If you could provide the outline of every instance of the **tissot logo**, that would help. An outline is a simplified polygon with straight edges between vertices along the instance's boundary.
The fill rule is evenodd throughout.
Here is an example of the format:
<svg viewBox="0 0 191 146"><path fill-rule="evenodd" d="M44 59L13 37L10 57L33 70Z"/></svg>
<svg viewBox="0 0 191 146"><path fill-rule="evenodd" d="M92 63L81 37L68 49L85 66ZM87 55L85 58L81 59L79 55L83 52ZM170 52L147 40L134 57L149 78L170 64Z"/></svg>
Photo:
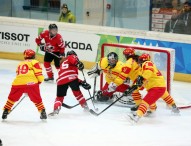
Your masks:
<svg viewBox="0 0 191 146"><path fill-rule="evenodd" d="M77 42L65 41L65 47L68 48L75 49L84 50L88 50L92 51L92 47L91 44L87 44L79 42Z"/></svg>
<svg viewBox="0 0 191 146"><path fill-rule="evenodd" d="M28 42L28 40L30 36L29 34L24 34L18 33L20 34L15 33L5 32L0 32L0 39L5 40L19 41L23 41Z"/></svg>

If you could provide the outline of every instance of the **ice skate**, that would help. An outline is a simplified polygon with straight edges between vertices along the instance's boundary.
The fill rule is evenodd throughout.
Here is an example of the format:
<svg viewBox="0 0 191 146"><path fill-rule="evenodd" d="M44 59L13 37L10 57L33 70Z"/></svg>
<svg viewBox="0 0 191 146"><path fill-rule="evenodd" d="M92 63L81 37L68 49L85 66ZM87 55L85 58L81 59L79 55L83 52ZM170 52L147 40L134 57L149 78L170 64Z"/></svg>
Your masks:
<svg viewBox="0 0 191 146"><path fill-rule="evenodd" d="M40 119L45 120L43 119L47 119L47 117L45 109L43 109L40 114Z"/></svg>
<svg viewBox="0 0 191 146"><path fill-rule="evenodd" d="M172 107L171 113L172 112L174 114L179 114L180 112L179 108L175 105L177 104L173 104Z"/></svg>
<svg viewBox="0 0 191 146"><path fill-rule="evenodd" d="M84 110L84 112L89 112L90 109L89 108L86 102L82 107Z"/></svg>
<svg viewBox="0 0 191 146"><path fill-rule="evenodd" d="M140 117L136 114L134 114L130 113L129 115L128 113L129 122L133 124L137 123L139 121Z"/></svg>
<svg viewBox="0 0 191 146"><path fill-rule="evenodd" d="M137 106L135 106L131 108L130 109L132 114L135 114L138 109L139 106L135 105Z"/></svg>
<svg viewBox="0 0 191 146"><path fill-rule="evenodd" d="M47 115L49 116L53 116L58 115L60 110L61 110L61 107L60 106L52 112Z"/></svg>
<svg viewBox="0 0 191 146"><path fill-rule="evenodd" d="M7 115L9 114L9 110L8 109L4 109L2 116L2 119L7 119Z"/></svg>
<svg viewBox="0 0 191 146"><path fill-rule="evenodd" d="M54 81L54 78L53 77L51 78L48 77L44 79L45 82L52 81Z"/></svg>

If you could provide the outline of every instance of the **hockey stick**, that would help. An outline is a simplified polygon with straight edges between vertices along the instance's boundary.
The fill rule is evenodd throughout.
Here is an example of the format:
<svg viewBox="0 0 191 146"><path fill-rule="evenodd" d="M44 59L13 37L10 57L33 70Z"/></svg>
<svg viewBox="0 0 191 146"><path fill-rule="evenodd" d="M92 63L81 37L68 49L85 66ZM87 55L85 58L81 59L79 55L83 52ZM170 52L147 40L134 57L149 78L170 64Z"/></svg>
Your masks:
<svg viewBox="0 0 191 146"><path fill-rule="evenodd" d="M92 98L89 88L88 91L90 98L92 102L92 104L95 110L96 110L97 112L98 108L96 108L92 99ZM86 80L83 70L81 70L81 71L83 75L85 83L86 81Z"/></svg>
<svg viewBox="0 0 191 146"><path fill-rule="evenodd" d="M25 94L21 99L13 108L9 113L10 114L21 102L26 96Z"/></svg>
<svg viewBox="0 0 191 146"><path fill-rule="evenodd" d="M79 103L75 105L71 106L64 103L62 103L62 106L68 109L71 109L81 104L79 104ZM87 99L86 100L86 101L91 100L89 99L94 98L92 97Z"/></svg>
<svg viewBox="0 0 191 146"><path fill-rule="evenodd" d="M96 86L97 81L97 77L94 78L94 82L93 95L94 100L95 98Z"/></svg>
<svg viewBox="0 0 191 146"><path fill-rule="evenodd" d="M135 90L137 89L137 85L135 85L131 87L127 92L117 99L112 103L100 112L98 113L97 113L91 109L90 108L90 113L96 116L99 116L101 114L113 105L124 96L129 95Z"/></svg>
<svg viewBox="0 0 191 146"><path fill-rule="evenodd" d="M61 58L63 58L57 55L52 52L46 51L46 52L51 54L56 57L60 59Z"/></svg>

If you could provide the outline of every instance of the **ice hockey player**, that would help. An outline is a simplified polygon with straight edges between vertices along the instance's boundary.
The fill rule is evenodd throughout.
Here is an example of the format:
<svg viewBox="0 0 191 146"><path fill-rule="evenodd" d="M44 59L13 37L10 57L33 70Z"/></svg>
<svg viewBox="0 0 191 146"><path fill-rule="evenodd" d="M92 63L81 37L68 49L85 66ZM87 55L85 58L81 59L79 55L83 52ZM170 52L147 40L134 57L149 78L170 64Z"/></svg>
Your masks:
<svg viewBox="0 0 191 146"><path fill-rule="evenodd" d="M130 86L126 84L125 85L124 80L126 80L125 76L123 76L122 71L123 64L122 62L118 60L118 56L115 52L111 52L106 56L108 57L101 58L101 59L98 64L98 67L96 68L94 68L88 72L88 75L97 74L94 76L99 75L103 69L103 73L105 74L105 78L106 82L102 89L95 94L96 97L95 97L98 101L103 102L107 101L110 99L112 99L114 93L119 92L123 92Z"/></svg>
<svg viewBox="0 0 191 146"><path fill-rule="evenodd" d="M135 83L138 76L140 72L141 68L138 64L137 61L138 63L138 58L139 56L135 54L135 49L133 47L130 47L126 48L123 52L124 57L125 55L126 61L122 69L122 73L123 72L125 77L130 79L133 83ZM132 107L131 110L133 111L137 110L138 105L140 104L142 100L140 92L139 93L140 88L136 89L138 90L133 91L132 96L133 99L136 105L134 106L136 107Z"/></svg>
<svg viewBox="0 0 191 146"><path fill-rule="evenodd" d="M67 52L67 56L62 58L59 72L59 76L57 80L57 96L55 100L54 107L54 111L48 115L53 116L57 113L58 115L67 92L69 86L72 90L73 94L76 98L80 104L82 108L89 111L89 109L85 99L79 87L80 85L85 89L89 90L91 87L88 83L79 79L78 78L78 69L82 71L84 68L84 66L82 62L80 61L79 60L76 53L72 50Z"/></svg>
<svg viewBox="0 0 191 146"><path fill-rule="evenodd" d="M147 93L145 97L144 97L135 114L130 114L129 116L132 121L136 122L146 113L148 108L152 105L160 98L162 98L171 108L172 106L172 112L175 113L179 113L179 110L175 103L174 99L170 96L166 88L166 85L164 77L162 75L155 65L150 59L150 55L144 53L139 57L138 62L140 64L141 68L141 72L136 81L136 83L139 87L143 86L147 91Z"/></svg>
<svg viewBox="0 0 191 146"><path fill-rule="evenodd" d="M60 56L64 56L65 46L62 37L58 32L58 28L56 24L50 24L49 26L49 30L46 30L41 33L40 34L35 40L40 49L40 50L45 52L44 61L44 66L46 70L47 76L49 77L45 78L45 81L54 80L54 76L51 65L51 63L54 59L54 64L57 70L60 68L60 58L59 58L54 55ZM44 38L45 43L42 43L42 41Z"/></svg>
<svg viewBox="0 0 191 146"><path fill-rule="evenodd" d="M12 84L12 87L6 103L4 107L4 110L2 115L2 119L6 119L14 104L16 102L19 100L23 93L25 93L29 96L30 100L34 103L40 113L40 118L42 119L46 119L47 117L40 93L40 91L39 86L44 79L43 75L42 74L42 69L38 61L36 60L35 59L35 53L33 50L29 49L28 49L24 51L24 61L20 62L18 66L16 71L17 75Z"/></svg>

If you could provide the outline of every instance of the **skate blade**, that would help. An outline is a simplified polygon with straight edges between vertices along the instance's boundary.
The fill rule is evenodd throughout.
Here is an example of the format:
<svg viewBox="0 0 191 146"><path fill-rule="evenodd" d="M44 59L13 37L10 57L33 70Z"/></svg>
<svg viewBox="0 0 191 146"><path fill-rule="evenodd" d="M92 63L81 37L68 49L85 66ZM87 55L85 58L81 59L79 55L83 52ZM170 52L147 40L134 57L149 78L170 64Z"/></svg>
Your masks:
<svg viewBox="0 0 191 146"><path fill-rule="evenodd" d="M56 112L51 112L53 113L49 113L48 116L49 117L53 117L58 115L58 113Z"/></svg>
<svg viewBox="0 0 191 146"><path fill-rule="evenodd" d="M42 122L45 123L47 122L47 119L41 119Z"/></svg>
<svg viewBox="0 0 191 146"><path fill-rule="evenodd" d="M178 113L172 112L171 110L171 115L174 116L181 116L180 112Z"/></svg>
<svg viewBox="0 0 191 146"><path fill-rule="evenodd" d="M137 125L137 122L135 121L134 120L128 113L127 115L127 120L132 126Z"/></svg>

